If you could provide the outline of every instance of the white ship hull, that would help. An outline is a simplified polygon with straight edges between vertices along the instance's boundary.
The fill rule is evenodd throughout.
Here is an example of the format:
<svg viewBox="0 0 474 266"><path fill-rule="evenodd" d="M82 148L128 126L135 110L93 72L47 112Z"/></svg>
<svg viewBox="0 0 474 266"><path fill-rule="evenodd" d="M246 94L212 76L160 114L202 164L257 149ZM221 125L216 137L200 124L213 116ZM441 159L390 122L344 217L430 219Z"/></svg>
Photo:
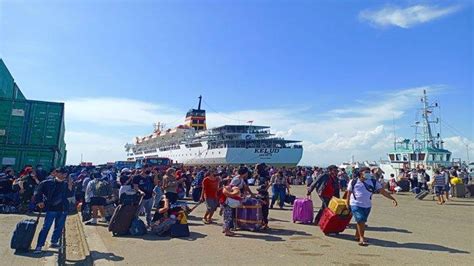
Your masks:
<svg viewBox="0 0 474 266"><path fill-rule="evenodd" d="M302 157L303 148L226 148L208 149L207 144L202 143L202 147L188 148L181 144L178 149L163 151L157 150L154 152L148 152L145 154L129 154L127 159L133 160L150 157L166 157L171 159L176 163L182 163L186 165L225 165L230 164L234 165L243 164L255 164L263 162L270 165L281 165L294 166L298 164Z"/></svg>

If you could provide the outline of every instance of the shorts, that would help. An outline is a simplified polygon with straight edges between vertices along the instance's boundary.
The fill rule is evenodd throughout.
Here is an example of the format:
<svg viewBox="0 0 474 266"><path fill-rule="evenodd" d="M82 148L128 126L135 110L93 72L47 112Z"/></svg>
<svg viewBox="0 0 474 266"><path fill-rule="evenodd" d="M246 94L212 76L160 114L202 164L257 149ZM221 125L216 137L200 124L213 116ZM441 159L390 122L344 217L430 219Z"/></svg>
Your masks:
<svg viewBox="0 0 474 266"><path fill-rule="evenodd" d="M357 223L363 223L367 222L368 217L370 213L371 210L370 206L369 208L364 208L356 206L351 206L351 210L354 218Z"/></svg>
<svg viewBox="0 0 474 266"><path fill-rule="evenodd" d="M434 188L436 196L438 196L442 195L445 191L445 187L443 186L435 186Z"/></svg>
<svg viewBox="0 0 474 266"><path fill-rule="evenodd" d="M93 206L105 206L106 204L106 199L102 197L91 197L90 201L90 205Z"/></svg>
<svg viewBox="0 0 474 266"><path fill-rule="evenodd" d="M445 192L450 192L450 185L448 184L446 184L444 188Z"/></svg>
<svg viewBox="0 0 474 266"><path fill-rule="evenodd" d="M206 199L205 202L206 206L208 211L213 212L215 212L218 206L218 200L216 199Z"/></svg>

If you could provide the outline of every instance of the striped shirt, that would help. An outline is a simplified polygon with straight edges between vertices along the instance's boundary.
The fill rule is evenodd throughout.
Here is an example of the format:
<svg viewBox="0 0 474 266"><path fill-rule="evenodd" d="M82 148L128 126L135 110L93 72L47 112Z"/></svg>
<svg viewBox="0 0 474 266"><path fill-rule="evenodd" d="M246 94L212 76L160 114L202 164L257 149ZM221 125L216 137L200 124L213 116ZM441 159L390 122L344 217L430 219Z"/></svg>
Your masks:
<svg viewBox="0 0 474 266"><path fill-rule="evenodd" d="M434 179L434 186L442 186L444 187L446 183L445 178L445 176L441 174L440 175L436 175Z"/></svg>

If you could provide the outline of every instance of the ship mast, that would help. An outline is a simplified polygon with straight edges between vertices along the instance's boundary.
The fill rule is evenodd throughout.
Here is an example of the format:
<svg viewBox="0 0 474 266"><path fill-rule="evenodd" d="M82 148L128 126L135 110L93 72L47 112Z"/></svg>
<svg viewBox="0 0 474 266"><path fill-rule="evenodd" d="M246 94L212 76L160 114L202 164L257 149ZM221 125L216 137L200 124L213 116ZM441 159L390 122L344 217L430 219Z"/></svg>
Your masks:
<svg viewBox="0 0 474 266"><path fill-rule="evenodd" d="M423 136L425 148L426 147L440 148L441 147L436 147L435 143L435 139L432 132L431 126L430 124L434 123L438 123L438 120L434 121L429 121L429 117L432 113L432 109L438 106L438 104L433 105L429 105L426 90L423 90L423 97L421 100L423 103L422 117L423 119Z"/></svg>

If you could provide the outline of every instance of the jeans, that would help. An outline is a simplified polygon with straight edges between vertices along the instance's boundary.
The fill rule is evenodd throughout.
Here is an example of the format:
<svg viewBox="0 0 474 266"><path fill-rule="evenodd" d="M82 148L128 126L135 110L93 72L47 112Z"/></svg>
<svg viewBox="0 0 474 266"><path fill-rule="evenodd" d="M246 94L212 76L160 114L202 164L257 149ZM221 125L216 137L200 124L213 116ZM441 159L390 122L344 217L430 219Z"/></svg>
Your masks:
<svg viewBox="0 0 474 266"><path fill-rule="evenodd" d="M141 203L139 207L139 210L142 210L143 207L145 210L147 225L150 225L151 223L152 217L151 213L153 205L154 199L152 198L148 199L142 199Z"/></svg>
<svg viewBox="0 0 474 266"><path fill-rule="evenodd" d="M54 220L54 229L53 234L51 239L51 243L58 243L62 233L65 223L67 215L67 211L60 212L56 211L47 211L46 214L43 226L40 232L38 237L37 248L39 247L43 247L50 229Z"/></svg>
<svg viewBox="0 0 474 266"><path fill-rule="evenodd" d="M274 184L272 188L272 193L273 193L271 202L271 206L272 208L277 198L279 197L279 206L282 207L284 206L284 203L286 195L286 187L283 185Z"/></svg>

